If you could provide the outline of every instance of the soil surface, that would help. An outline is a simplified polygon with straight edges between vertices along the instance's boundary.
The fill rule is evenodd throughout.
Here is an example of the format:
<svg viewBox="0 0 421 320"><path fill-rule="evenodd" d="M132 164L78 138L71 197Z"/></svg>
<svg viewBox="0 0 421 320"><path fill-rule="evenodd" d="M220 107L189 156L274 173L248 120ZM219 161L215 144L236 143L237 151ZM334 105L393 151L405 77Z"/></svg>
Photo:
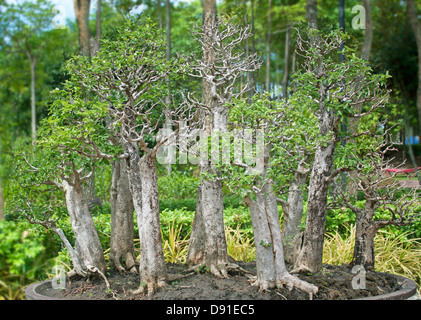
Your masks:
<svg viewBox="0 0 421 320"><path fill-rule="evenodd" d="M162 288L152 295L134 295L130 292L139 288L139 275L128 273L120 274L115 270L107 271L107 278L111 289L107 289L104 279L100 277L94 277L87 279L75 277L67 281L67 288L60 290L49 289L44 294L58 298L69 299L124 300L309 300L309 295L295 288L290 291L285 287L273 289L266 292L259 292L258 288L251 286L251 279L243 273L230 273L229 279L219 279L204 271L186 273L187 266L179 264L167 264L168 275L185 274L183 278L170 282L167 287ZM384 294L399 290L400 286L395 278L387 274L369 271L366 272L366 289L352 289L352 281L356 274L352 273L351 267L344 265L340 266L324 265L321 271L316 274L307 274L303 273L296 275L301 279L318 286L319 291L312 299L317 300L346 300ZM255 262L237 262L237 264L250 273L247 275L256 275L256 269Z"/></svg>

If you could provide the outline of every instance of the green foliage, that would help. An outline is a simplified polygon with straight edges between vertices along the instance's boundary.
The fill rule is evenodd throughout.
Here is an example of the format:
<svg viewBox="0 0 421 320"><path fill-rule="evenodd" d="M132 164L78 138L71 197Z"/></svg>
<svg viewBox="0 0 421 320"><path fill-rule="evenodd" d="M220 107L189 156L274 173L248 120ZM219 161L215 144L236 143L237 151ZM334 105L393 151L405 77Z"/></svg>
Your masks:
<svg viewBox="0 0 421 320"><path fill-rule="evenodd" d="M45 270L51 267L51 257L46 251L46 237L41 234L40 238L40 230L35 228L30 227L28 223L17 223L10 221L0 221L0 269L2 274L8 274L18 276L24 276L28 281L41 279L45 274Z"/></svg>
<svg viewBox="0 0 421 320"><path fill-rule="evenodd" d="M199 186L200 179L187 172L181 172L173 171L170 175L162 176L158 178L158 189L160 197L160 200L169 200L167 199L182 200L188 198L194 198L196 191L198 184Z"/></svg>

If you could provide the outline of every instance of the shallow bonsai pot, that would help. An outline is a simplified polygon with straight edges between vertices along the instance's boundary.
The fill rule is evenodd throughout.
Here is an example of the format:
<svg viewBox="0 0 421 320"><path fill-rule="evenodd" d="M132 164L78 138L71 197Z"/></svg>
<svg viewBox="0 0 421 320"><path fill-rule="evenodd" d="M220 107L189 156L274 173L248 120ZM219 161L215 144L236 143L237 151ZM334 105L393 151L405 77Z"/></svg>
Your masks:
<svg viewBox="0 0 421 320"><path fill-rule="evenodd" d="M57 289L53 289L52 280L51 279L38 282L34 283L28 286L25 290L25 294L26 300L66 300L61 298L49 296L47 292L55 292L53 291Z"/></svg>
<svg viewBox="0 0 421 320"><path fill-rule="evenodd" d="M395 275L391 275L396 278L401 287L400 289L394 292L386 294L356 299L354 300L404 300L416 294L417 284L412 280L401 276ZM27 287L25 291L26 300L66 300L65 299L49 296L48 293L54 291L52 284L52 280L47 280L35 283ZM67 300L70 300L70 296Z"/></svg>
<svg viewBox="0 0 421 320"><path fill-rule="evenodd" d="M417 290L417 284L411 279L396 275L391 275L397 279L398 283L401 287L399 290L391 293L386 294L355 299L353 300L404 300L409 298L410 297L415 295Z"/></svg>

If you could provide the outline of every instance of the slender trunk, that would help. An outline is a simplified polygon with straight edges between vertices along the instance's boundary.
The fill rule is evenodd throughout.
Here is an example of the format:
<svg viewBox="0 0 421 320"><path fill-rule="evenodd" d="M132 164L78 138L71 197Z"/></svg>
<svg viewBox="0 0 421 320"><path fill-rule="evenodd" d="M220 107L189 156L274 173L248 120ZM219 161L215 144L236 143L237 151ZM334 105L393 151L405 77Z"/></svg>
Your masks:
<svg viewBox="0 0 421 320"><path fill-rule="evenodd" d="M110 265L115 266L121 273L127 270L133 273L137 273L136 266L136 259L134 249L133 202L130 190L127 169L126 160L116 160L113 164L112 174L111 195L111 238L109 259L110 261ZM122 265L122 261L124 261L124 268Z"/></svg>
<svg viewBox="0 0 421 320"><path fill-rule="evenodd" d="M306 7L307 15L308 25L310 29L318 29L318 25L317 8L317 0L307 0Z"/></svg>
<svg viewBox="0 0 421 320"><path fill-rule="evenodd" d="M34 142L36 139L36 94L35 90L36 72L37 58L35 57L30 56L30 60L31 78L31 124L32 138Z"/></svg>
<svg viewBox="0 0 421 320"><path fill-rule="evenodd" d="M130 144L127 149L129 150L130 156L128 163L128 172L130 188L132 194L134 207L136 214L139 232L140 246L140 259L139 263L140 285L138 292L144 292L146 289L148 294L152 293L157 289L166 285L167 277L167 272L163 252L159 216L159 208L156 165L155 160L155 156L149 151L140 157L138 148L136 144Z"/></svg>
<svg viewBox="0 0 421 320"><path fill-rule="evenodd" d="M374 201L366 200L365 208L356 213L356 228L355 241L352 264L364 266L365 269L372 268L374 269L375 260L374 249L374 238L376 234L377 230L372 224L372 220L374 216L375 205Z"/></svg>
<svg viewBox="0 0 421 320"><path fill-rule="evenodd" d="M4 211L4 201L2 189L1 182L1 177L0 180L0 221L4 219L5 218Z"/></svg>
<svg viewBox="0 0 421 320"><path fill-rule="evenodd" d="M285 50L284 71L284 75L282 83L282 90L283 99L288 100L288 83L290 71L290 67L289 63L290 59L290 46L291 28L289 24L288 24L286 32L285 46Z"/></svg>
<svg viewBox="0 0 421 320"><path fill-rule="evenodd" d="M70 184L65 181L63 181L66 203L76 241L75 244L75 251L84 270L94 267L98 268L103 274L106 269L106 265L103 251L98 234L88 208L88 203L81 186L77 181L73 184Z"/></svg>
<svg viewBox="0 0 421 320"><path fill-rule="evenodd" d="M251 38L251 47L247 38L247 44L248 56L249 54L253 55L256 51L255 46L255 42L254 31L255 33L254 26L254 0L250 0L251 9L251 23L250 21L251 30L250 30L253 35ZM247 82L249 90L248 93L248 100L250 104L251 102L252 96L255 94L256 90L255 85L254 72L248 72L247 75Z"/></svg>
<svg viewBox="0 0 421 320"><path fill-rule="evenodd" d="M161 30L163 26L162 19L162 11L161 0L157 0L157 7L158 21L159 27Z"/></svg>
<svg viewBox="0 0 421 320"><path fill-rule="evenodd" d="M96 18L96 40L98 45L101 37L101 0L97 0Z"/></svg>
<svg viewBox="0 0 421 320"><path fill-rule="evenodd" d="M191 237L190 237L188 250L186 262L190 265L198 265L204 262L204 250L205 246L204 241L205 236L204 231L202 212L203 212L202 203L202 197L201 186L199 185L197 189L197 196L196 211L192 227Z"/></svg>
<svg viewBox="0 0 421 320"><path fill-rule="evenodd" d="M170 0L166 0L166 60L168 63L171 59L171 27L170 6ZM165 101L166 105L169 106L171 101L171 96L170 79L168 76L166 80L167 81L168 91ZM167 164L167 175L171 174L172 168L171 164ZM170 123L171 119L166 118L166 122L167 126L170 126Z"/></svg>
<svg viewBox="0 0 421 320"><path fill-rule="evenodd" d="M421 132L421 25L418 18L417 8L413 0L407 0L407 13L410 24L415 37L418 53L418 78L417 97L416 101L418 113L419 128Z"/></svg>
<svg viewBox="0 0 421 320"><path fill-rule="evenodd" d="M90 0L74 0L75 15L78 27L79 49L79 53L84 56L89 56L91 52L90 44L92 36L89 27L89 20Z"/></svg>
<svg viewBox="0 0 421 320"><path fill-rule="evenodd" d="M271 52L271 46L270 48L271 40L271 28L272 12L271 14L272 8L272 0L268 0L268 17L267 24L268 22L267 28L266 49L266 91L270 93L270 72Z"/></svg>
<svg viewBox="0 0 421 320"><path fill-rule="evenodd" d="M295 267L298 270L303 270L311 272L315 272L319 271L322 265L325 224L326 219L328 184L325 179L330 176L333 165L333 157L337 140L338 122L332 111L328 111L323 102L320 107L319 127L320 135L325 137L332 134L332 140L323 145L317 146L310 178L308 196L306 227L304 234L303 245L298 255ZM323 87L321 85L321 96L325 95ZM333 128L332 132L329 128Z"/></svg>
<svg viewBox="0 0 421 320"><path fill-rule="evenodd" d="M290 185L287 205L284 211L284 226L282 235L284 242L284 251L285 261L291 264L294 264L298 252L297 241L301 238L299 237L300 231L300 224L303 213L303 205L304 201L302 187L306 183L309 171L307 170L300 164L297 169L294 180Z"/></svg>

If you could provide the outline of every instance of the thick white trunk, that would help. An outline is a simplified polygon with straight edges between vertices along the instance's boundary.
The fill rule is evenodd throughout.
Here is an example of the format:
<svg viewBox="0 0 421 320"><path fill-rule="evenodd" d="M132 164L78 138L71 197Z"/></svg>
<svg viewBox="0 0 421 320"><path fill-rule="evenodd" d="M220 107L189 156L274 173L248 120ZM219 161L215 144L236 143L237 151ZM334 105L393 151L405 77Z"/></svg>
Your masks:
<svg viewBox="0 0 421 320"><path fill-rule="evenodd" d="M70 217L73 232L74 232L76 241L75 244L75 251L77 256L84 271L92 269L92 267L96 268L103 273L106 271L106 264L102 248L99 237L92 218L89 212L87 201L80 184L70 184L66 181L62 182L64 190L68 212Z"/></svg>
<svg viewBox="0 0 421 320"><path fill-rule="evenodd" d="M128 167L130 187L133 199L134 208L136 213L139 232L140 246L140 252L139 270L141 286L136 293L145 292L152 293L157 289L166 285L167 277L167 271L162 246L162 242L160 229L157 175L155 157L151 152L147 153L140 157L137 146L132 145L130 149L129 169Z"/></svg>
<svg viewBox="0 0 421 320"><path fill-rule="evenodd" d="M121 272L127 270L131 272L137 272L136 267L136 260L134 250L134 232L133 209L134 211L132 196L130 190L127 169L126 160L116 160L113 164L113 169L111 189L111 238L109 260L110 258L110 264L116 267ZM124 261L124 266L122 265L122 261Z"/></svg>

